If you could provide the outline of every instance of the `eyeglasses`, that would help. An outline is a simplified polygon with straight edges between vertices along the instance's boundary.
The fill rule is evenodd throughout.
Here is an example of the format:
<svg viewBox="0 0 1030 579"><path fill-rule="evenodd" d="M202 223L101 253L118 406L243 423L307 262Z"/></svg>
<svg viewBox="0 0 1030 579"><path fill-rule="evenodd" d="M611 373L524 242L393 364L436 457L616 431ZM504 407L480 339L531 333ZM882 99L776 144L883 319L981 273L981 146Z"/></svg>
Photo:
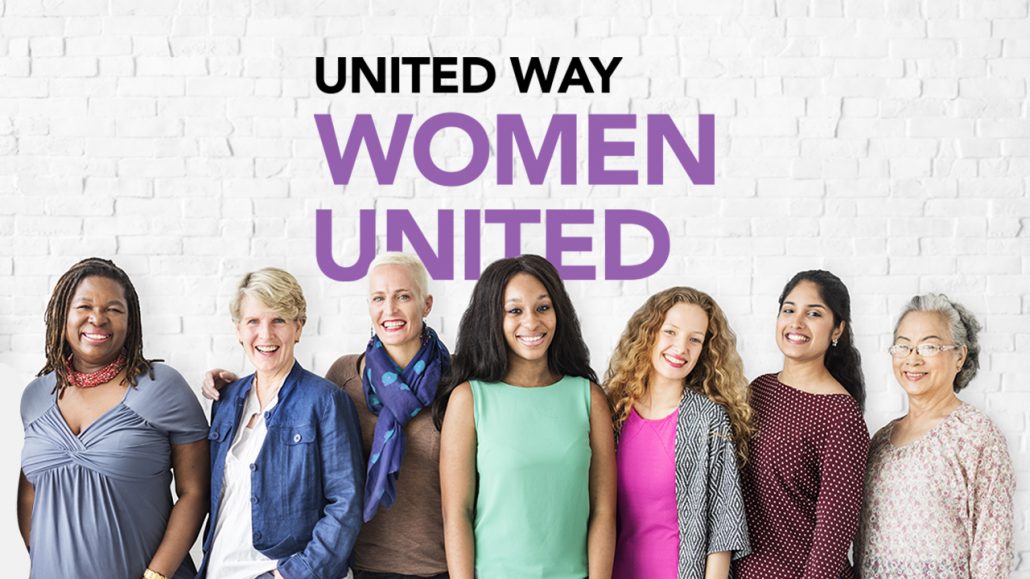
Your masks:
<svg viewBox="0 0 1030 579"><path fill-rule="evenodd" d="M888 352L895 358L901 359L907 357L914 350L920 357L933 357L946 350L958 349L962 347L956 344L946 345L929 344L927 343L913 347L906 344L896 344L888 348Z"/></svg>

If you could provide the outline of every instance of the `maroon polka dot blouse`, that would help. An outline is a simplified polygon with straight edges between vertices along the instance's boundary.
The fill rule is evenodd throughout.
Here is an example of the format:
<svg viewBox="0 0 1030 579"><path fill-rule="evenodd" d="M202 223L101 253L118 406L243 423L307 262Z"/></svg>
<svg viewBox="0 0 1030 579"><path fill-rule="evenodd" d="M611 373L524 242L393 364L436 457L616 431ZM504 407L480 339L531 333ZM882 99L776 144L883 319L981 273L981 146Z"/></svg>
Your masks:
<svg viewBox="0 0 1030 579"><path fill-rule="evenodd" d="M847 394L819 395L804 392L781 383L774 373L756 378L751 385L751 402L756 413L757 436L752 440L749 460L742 473L743 493L752 548L752 553L735 564L736 577L743 579L801 578L810 579L852 578L856 576L848 558L848 551L857 530L862 501L869 436L859 404Z"/></svg>

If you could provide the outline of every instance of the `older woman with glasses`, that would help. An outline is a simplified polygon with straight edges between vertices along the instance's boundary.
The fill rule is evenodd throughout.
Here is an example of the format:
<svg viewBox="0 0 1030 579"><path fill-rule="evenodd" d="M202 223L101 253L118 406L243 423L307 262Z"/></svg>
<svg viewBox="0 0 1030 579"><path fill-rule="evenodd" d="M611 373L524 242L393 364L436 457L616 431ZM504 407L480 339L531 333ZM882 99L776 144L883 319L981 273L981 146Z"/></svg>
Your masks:
<svg viewBox="0 0 1030 579"><path fill-rule="evenodd" d="M857 566L863 578L892 577L1007 577L1012 559L1012 545L1014 473L1004 438L989 418L956 396L974 377L979 366L978 322L967 309L938 293L915 296L904 309L894 331L894 344L890 347L895 377L908 396L908 413L881 428L871 440L865 486L866 496L856 548Z"/></svg>

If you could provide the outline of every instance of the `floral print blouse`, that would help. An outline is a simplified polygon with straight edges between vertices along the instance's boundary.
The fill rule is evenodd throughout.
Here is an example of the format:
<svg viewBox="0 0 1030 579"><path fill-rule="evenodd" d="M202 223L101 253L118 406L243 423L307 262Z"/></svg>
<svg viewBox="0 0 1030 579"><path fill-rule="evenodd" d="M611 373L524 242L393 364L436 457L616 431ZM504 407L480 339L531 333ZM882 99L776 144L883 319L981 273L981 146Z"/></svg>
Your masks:
<svg viewBox="0 0 1030 579"><path fill-rule="evenodd" d="M863 578L935 577L940 579L973 577L986 579L1008 577L1012 558L1014 472L1004 437L988 417L966 403L962 404L921 438L899 448L889 442L896 420L879 430L871 441L865 486L866 494L856 549L857 568Z"/></svg>

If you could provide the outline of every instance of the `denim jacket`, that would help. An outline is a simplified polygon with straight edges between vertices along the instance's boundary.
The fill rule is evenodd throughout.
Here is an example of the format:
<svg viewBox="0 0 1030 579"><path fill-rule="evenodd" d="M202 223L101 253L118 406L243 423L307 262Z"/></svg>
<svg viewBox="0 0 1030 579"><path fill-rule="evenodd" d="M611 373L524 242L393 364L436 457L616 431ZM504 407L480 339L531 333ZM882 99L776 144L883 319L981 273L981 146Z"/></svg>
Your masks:
<svg viewBox="0 0 1030 579"><path fill-rule="evenodd" d="M287 579L311 578L338 579L347 574L348 560L361 525L364 470L358 422L355 407L349 397L332 383L304 369L296 362L278 393L278 403L265 414L267 434L256 462L251 466L253 547L266 556L278 561L279 572ZM211 456L211 508L203 545L205 558L197 577L204 579L222 492L226 455L239 425L240 415L254 380L253 374L227 385L213 406L209 437Z"/></svg>

